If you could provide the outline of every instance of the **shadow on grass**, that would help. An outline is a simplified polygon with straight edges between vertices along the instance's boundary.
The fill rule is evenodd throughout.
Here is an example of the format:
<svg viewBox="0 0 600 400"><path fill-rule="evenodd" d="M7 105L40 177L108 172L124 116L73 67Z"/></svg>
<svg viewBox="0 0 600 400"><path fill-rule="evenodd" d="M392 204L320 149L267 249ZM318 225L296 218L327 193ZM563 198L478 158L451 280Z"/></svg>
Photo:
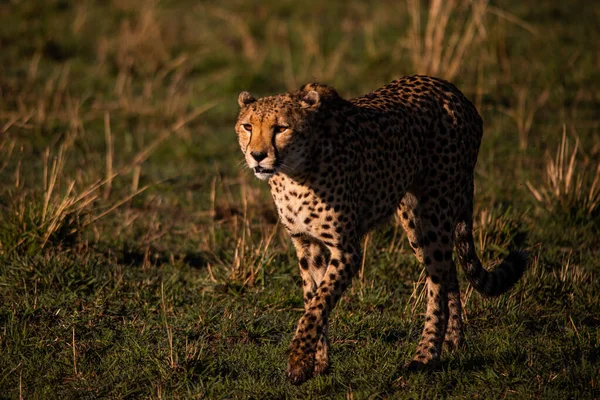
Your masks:
<svg viewBox="0 0 600 400"><path fill-rule="evenodd" d="M146 265L160 266L177 262L185 264L192 268L201 269L207 266L208 260L204 252L196 251L191 251L176 255L171 252L157 249L150 247L143 248L124 246L116 255L119 263L125 265L131 265L139 267Z"/></svg>

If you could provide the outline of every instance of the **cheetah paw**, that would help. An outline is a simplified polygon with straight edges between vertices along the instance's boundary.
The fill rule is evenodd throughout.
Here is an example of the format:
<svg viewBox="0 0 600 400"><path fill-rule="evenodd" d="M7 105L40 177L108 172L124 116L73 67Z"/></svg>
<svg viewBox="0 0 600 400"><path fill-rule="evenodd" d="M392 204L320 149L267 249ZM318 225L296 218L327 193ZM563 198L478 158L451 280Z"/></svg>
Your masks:
<svg viewBox="0 0 600 400"><path fill-rule="evenodd" d="M295 385L300 385L313 376L315 369L315 358L314 353L307 354L299 352L295 352L290 354L286 371L287 376L290 382Z"/></svg>
<svg viewBox="0 0 600 400"><path fill-rule="evenodd" d="M327 359L318 359L317 357L317 359L314 366L314 376L326 373L329 367L329 363Z"/></svg>

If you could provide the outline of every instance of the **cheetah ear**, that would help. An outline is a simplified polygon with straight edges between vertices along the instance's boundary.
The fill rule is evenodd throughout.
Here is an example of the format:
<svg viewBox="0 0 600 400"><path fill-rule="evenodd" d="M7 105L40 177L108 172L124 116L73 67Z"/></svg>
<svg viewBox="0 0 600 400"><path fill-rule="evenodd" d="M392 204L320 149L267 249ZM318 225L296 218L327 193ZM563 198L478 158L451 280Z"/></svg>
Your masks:
<svg viewBox="0 0 600 400"><path fill-rule="evenodd" d="M310 108L315 109L319 106L320 102L320 96L317 91L311 90L300 100L300 105L301 103L302 108Z"/></svg>
<svg viewBox="0 0 600 400"><path fill-rule="evenodd" d="M243 108L252 103L256 101L256 100L249 92L245 91L244 91L239 94L238 99L238 103L241 108Z"/></svg>

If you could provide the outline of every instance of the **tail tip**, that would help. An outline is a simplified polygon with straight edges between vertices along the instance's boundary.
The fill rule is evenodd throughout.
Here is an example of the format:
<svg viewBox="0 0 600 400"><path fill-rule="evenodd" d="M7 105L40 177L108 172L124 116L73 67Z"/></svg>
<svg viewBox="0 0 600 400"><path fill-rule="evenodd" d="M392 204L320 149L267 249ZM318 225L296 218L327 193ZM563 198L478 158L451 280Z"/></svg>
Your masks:
<svg viewBox="0 0 600 400"><path fill-rule="evenodd" d="M529 253L524 250L511 250L507 257L505 259L503 263L509 264L512 271L511 286L519 280L526 270L528 265L529 257Z"/></svg>
<svg viewBox="0 0 600 400"><path fill-rule="evenodd" d="M480 292L486 296L494 297L505 293L518 282L526 270L528 263L528 252L521 250L511 250L499 267L496 269L497 273L502 273L504 279L500 279L500 275L496 275L498 277L493 280L496 284L485 288ZM495 275L495 270L490 274Z"/></svg>
<svg viewBox="0 0 600 400"><path fill-rule="evenodd" d="M505 261L511 263L515 268L515 269L523 271L527 268L529 256L528 252L524 250L511 250L507 257L506 256Z"/></svg>

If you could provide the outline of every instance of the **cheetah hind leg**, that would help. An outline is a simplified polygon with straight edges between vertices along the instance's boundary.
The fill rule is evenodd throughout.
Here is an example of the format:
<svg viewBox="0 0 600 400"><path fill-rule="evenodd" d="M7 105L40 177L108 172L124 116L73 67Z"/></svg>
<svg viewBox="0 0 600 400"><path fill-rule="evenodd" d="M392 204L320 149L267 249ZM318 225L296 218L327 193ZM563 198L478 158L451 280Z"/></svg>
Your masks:
<svg viewBox="0 0 600 400"><path fill-rule="evenodd" d="M417 259L423 264L427 272L427 307L425 323L416 353L412 361L405 367L411 371L439 368L442 348L446 333L449 316L449 294L453 289L448 278L451 274L452 258L452 232L441 231L435 227L443 226L443 220L432 213L429 218L423 218L424 212L421 208L416 197L411 193L407 193L401 202L400 206L401 222Z"/></svg>
<svg viewBox="0 0 600 400"><path fill-rule="evenodd" d="M459 284L457 277L457 270L455 262L451 261L448 277L448 319L444 342L445 348L449 351L454 351L463 345L464 341L464 336L462 316L462 307ZM471 226L472 222L473 204L472 194L465 207L460 214L460 218ZM473 194L473 184L471 181L469 193ZM453 232L453 239L455 239L455 232ZM456 230L456 223L453 228Z"/></svg>
<svg viewBox="0 0 600 400"><path fill-rule="evenodd" d="M454 262L452 262L449 273L449 279L447 292L448 304L448 318L444 341L444 345L448 351L453 351L462 346L463 342L462 306L459 286L457 277L456 266Z"/></svg>

